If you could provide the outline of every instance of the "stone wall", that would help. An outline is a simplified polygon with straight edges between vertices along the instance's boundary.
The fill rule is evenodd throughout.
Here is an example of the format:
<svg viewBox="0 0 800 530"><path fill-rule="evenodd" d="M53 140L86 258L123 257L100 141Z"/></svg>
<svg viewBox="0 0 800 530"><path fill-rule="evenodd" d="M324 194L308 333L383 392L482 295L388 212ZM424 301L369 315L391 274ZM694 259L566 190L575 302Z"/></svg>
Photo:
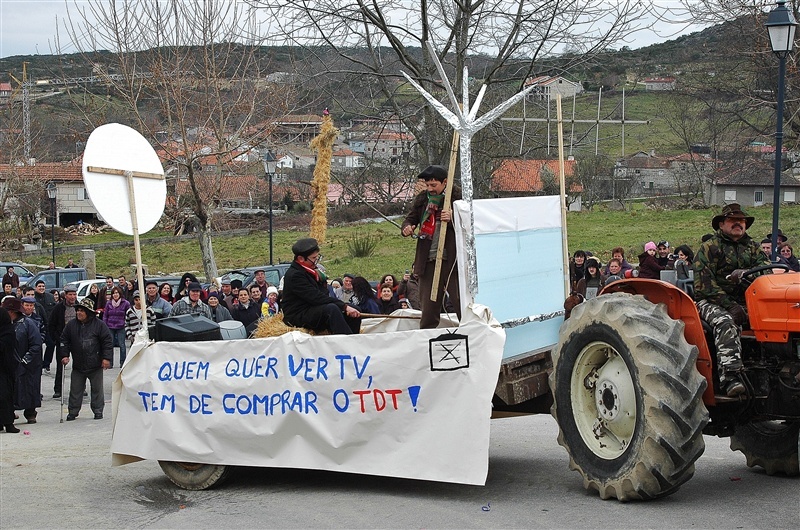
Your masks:
<svg viewBox="0 0 800 530"><path fill-rule="evenodd" d="M73 255L75 260L81 255L81 251L85 249L100 251L107 249L131 247L134 245L132 235L129 241L120 241L77 245L61 246L56 246L56 256L63 255ZM52 256L52 248L44 248L40 249L23 251L0 251L0 261L20 261L25 262L29 257L46 256ZM197 240L197 234L192 233L179 236L170 236L141 239L141 244L165 243L192 240ZM261 231L250 229L237 229L228 231L214 232L211 237L228 236L246 236L253 232L259 232Z"/></svg>

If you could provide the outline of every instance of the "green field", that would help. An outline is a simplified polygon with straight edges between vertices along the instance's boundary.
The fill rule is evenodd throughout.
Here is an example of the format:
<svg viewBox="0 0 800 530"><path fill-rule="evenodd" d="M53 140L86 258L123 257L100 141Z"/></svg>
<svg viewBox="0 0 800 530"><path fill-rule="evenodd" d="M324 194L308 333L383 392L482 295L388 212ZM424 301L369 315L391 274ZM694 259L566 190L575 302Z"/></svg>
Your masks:
<svg viewBox="0 0 800 530"><path fill-rule="evenodd" d="M720 209L669 211L656 211L635 203L630 211L615 211L569 212L567 219L569 250L583 249L593 251L604 263L610 256L610 248L622 246L633 263L647 241L669 240L673 247L684 243L696 250L702 235L711 231L711 219ZM400 275L412 264L416 240L400 237L398 228L387 222L373 224L361 224L327 229L327 242L322 245L323 261L331 278L349 272L375 280L385 273ZM202 273L199 248L195 241L155 244L143 239L142 250L143 260L150 268L151 274L168 274L196 271ZM268 234L264 232L257 235L214 238L214 249L218 267L222 270L240 267L267 264L269 255ZM103 274L131 274L134 257L133 247L105 250L97 252L97 272ZM274 238L274 262L291 260L290 246L298 237L307 237L308 231L275 231ZM348 243L355 234L361 236L368 234L380 239L375 254L366 258L354 258L349 255ZM780 227L789 237L791 242L800 235L800 205L782 206ZM759 240L771 231L772 207L766 206L748 210L757 219L748 233ZM82 238L74 244L108 241L111 236L104 234ZM43 256L31 262L44 266L50 261L49 257ZM59 265L70 256L59 255ZM124 239L130 237L117 234L114 239ZM72 256L77 261L80 256Z"/></svg>

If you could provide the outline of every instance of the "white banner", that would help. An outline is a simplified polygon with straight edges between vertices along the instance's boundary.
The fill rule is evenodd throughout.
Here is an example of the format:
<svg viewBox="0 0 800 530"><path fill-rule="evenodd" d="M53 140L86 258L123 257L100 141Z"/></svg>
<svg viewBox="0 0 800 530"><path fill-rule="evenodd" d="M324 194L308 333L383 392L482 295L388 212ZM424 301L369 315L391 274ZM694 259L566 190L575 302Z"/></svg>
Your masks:
<svg viewBox="0 0 800 530"><path fill-rule="evenodd" d="M488 469L489 418L506 335L485 307L478 306L465 313L461 327L449 329L379 332L382 326L373 324L370 333L350 336L310 336L296 331L276 338L182 343L157 343L135 346L113 388L114 424L112 447L114 465L142 459L249 466L304 468L484 485Z"/></svg>

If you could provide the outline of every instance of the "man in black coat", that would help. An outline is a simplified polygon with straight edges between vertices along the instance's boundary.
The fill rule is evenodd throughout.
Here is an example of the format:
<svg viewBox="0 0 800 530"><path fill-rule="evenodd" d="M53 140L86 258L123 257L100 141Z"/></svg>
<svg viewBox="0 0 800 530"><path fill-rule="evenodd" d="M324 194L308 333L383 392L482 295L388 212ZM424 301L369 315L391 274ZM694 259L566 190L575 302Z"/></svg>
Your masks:
<svg viewBox="0 0 800 530"><path fill-rule="evenodd" d="M36 281L34 296L36 300L44 309L46 318L45 323L48 328L45 340L46 347L43 362L43 367L49 374L55 348L55 344L59 337L52 335L49 329L49 322L54 309L56 305L53 295L46 290L46 283L42 280Z"/></svg>
<svg viewBox="0 0 800 530"><path fill-rule="evenodd" d="M104 407L103 370L110 368L113 357L113 339L110 331L106 324L96 317L93 301L87 297L75 304L75 319L67 323L61 336L59 353L62 365L67 366L71 355L74 363L70 379L70 389L67 421L74 421L81 410L87 378L91 385L91 406L95 419L102 419Z"/></svg>
<svg viewBox="0 0 800 530"><path fill-rule="evenodd" d="M297 241L292 248L294 260L284 276L284 287L281 305L284 315L284 321L289 325L311 329L315 331L328 331L333 334L359 334L361 324L360 313L357 309L336 298L329 295L325 274L316 266L321 258L318 242L312 238L305 238Z"/></svg>

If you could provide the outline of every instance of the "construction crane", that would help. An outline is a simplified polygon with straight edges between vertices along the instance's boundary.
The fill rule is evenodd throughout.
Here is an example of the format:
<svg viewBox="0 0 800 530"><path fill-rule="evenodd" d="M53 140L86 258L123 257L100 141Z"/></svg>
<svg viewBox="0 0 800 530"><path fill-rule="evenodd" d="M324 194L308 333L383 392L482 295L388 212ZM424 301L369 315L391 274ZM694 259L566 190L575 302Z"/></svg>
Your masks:
<svg viewBox="0 0 800 530"><path fill-rule="evenodd" d="M26 69L28 62L23 62L23 67L22 82L12 74L9 73L10 77L22 88L23 96L23 126L24 148L23 153L25 164L29 164L31 159L31 145L30 122L30 112L29 93L31 84L27 78L27 73Z"/></svg>

